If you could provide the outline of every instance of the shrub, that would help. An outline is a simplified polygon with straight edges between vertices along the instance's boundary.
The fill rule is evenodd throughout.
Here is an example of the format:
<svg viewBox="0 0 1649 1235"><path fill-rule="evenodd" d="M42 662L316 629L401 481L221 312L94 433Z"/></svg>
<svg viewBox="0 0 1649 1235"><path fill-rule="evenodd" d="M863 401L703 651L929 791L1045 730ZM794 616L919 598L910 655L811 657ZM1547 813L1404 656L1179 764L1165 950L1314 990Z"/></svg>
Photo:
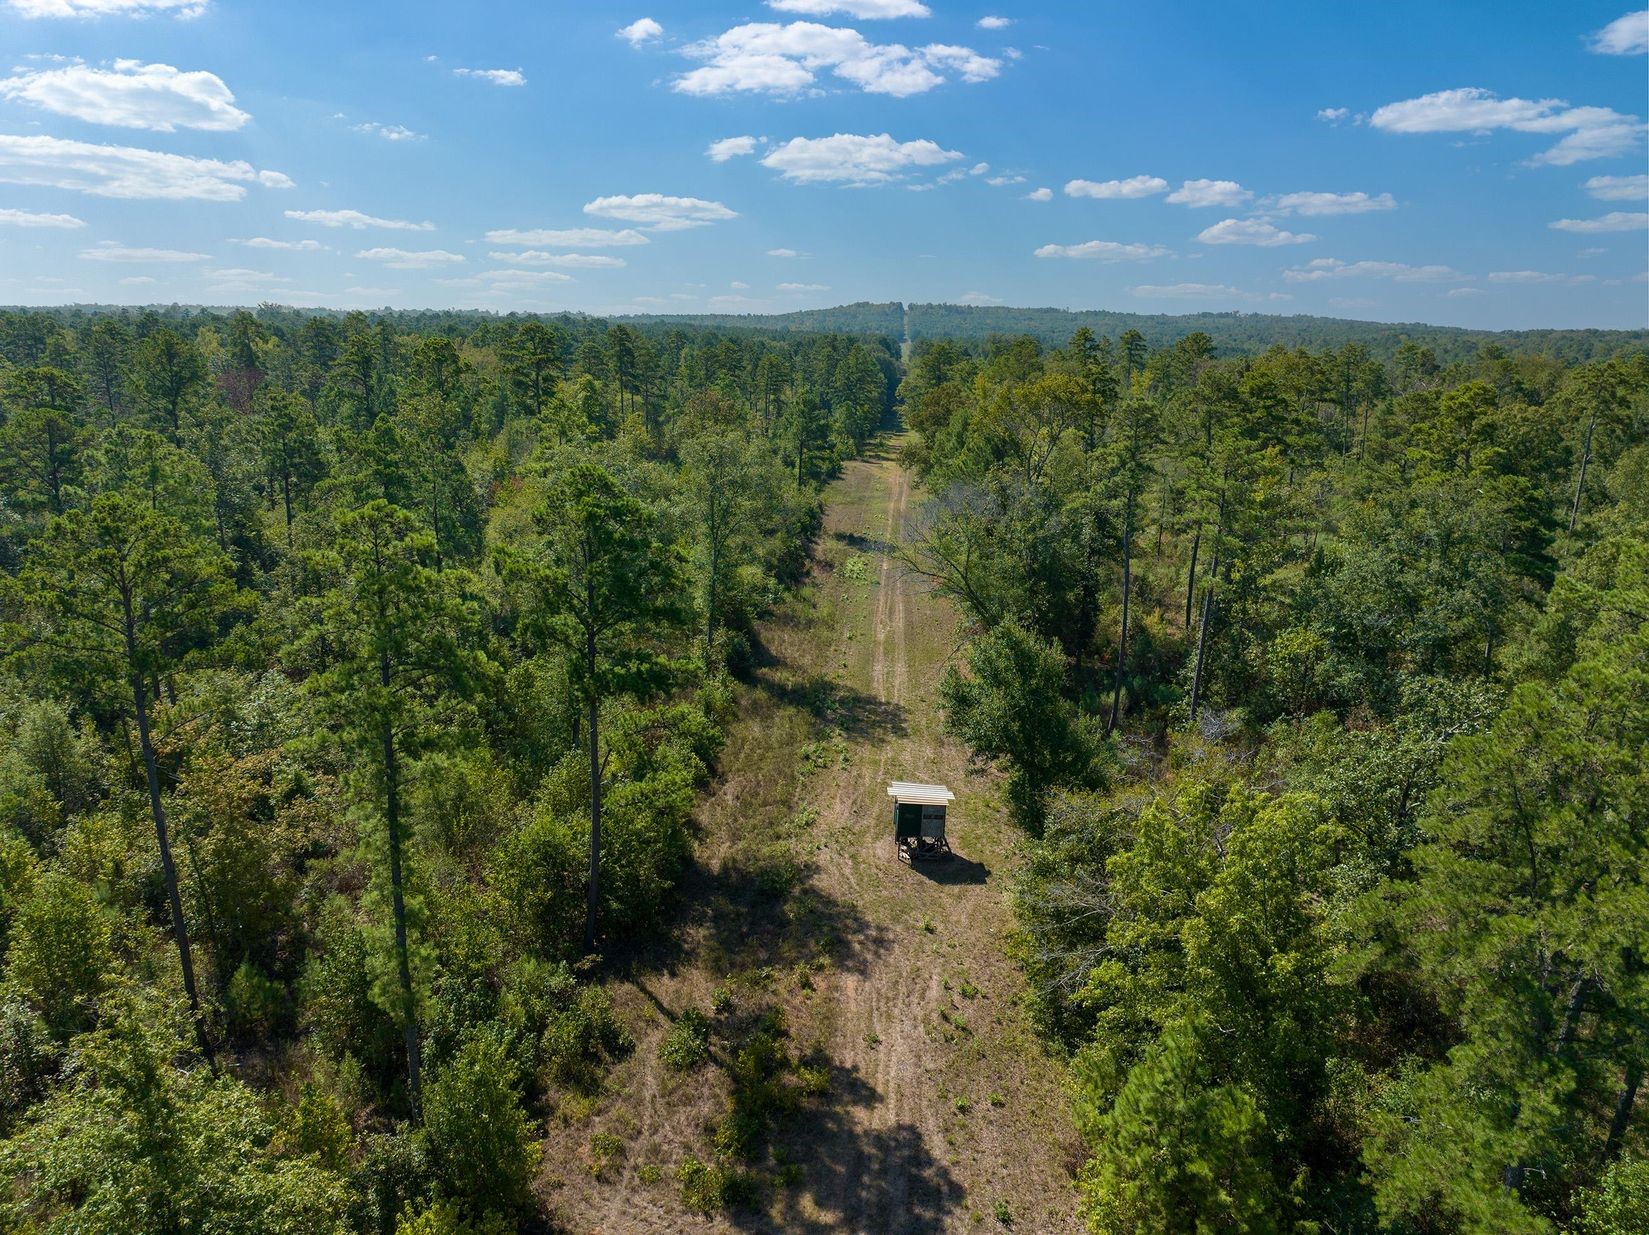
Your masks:
<svg viewBox="0 0 1649 1235"><path fill-rule="evenodd" d="M604 1068L633 1049L633 1039L614 1013L610 996L598 987L584 986L577 989L568 1006L551 1018L542 1036L541 1047L544 1067L556 1081L584 1091L598 1087Z"/></svg>
<svg viewBox="0 0 1649 1235"><path fill-rule="evenodd" d="M113 961L110 926L90 890L76 880L52 871L39 878L29 899L21 905L16 916L7 963L7 977L38 1011L53 1035L62 1040L91 1026L94 1019L93 1003L106 987Z"/></svg>
<svg viewBox="0 0 1649 1235"><path fill-rule="evenodd" d="M516 1074L499 1034L481 1034L467 1042L450 1064L432 1076L424 1095L424 1135L430 1162L441 1192L473 1214L521 1212L528 1204L528 1189L539 1151L516 1089Z"/></svg>
<svg viewBox="0 0 1649 1235"><path fill-rule="evenodd" d="M485 1215L473 1221L467 1219L458 1207L447 1201L438 1201L417 1211L403 1213L395 1227L395 1235L509 1235L511 1228L508 1222L497 1215Z"/></svg>
<svg viewBox="0 0 1649 1235"><path fill-rule="evenodd" d="M685 1072L700 1066L708 1059L711 1022L705 1014L696 1008L685 1009L660 1044L659 1057L666 1066L675 1071Z"/></svg>

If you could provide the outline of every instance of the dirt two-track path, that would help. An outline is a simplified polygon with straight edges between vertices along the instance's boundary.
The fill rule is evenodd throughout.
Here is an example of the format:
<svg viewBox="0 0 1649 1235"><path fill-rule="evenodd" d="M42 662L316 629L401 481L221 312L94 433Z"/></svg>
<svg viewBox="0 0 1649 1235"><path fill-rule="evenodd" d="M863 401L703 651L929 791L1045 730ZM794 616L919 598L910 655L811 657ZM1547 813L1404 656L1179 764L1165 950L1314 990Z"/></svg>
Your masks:
<svg viewBox="0 0 1649 1235"><path fill-rule="evenodd" d="M846 470L828 491L825 529L805 594L761 631L765 654L740 704L705 819L699 869L683 893L694 909L674 952L635 966L611 988L639 1043L590 1108L561 1113L546 1145L545 1204L568 1229L589 1232L757 1231L918 1233L1012 1229L1053 1235L1080 1230L1071 1173L1082 1156L1061 1085L1061 1064L1045 1055L1023 1007L1024 980L1005 950L1013 921L1007 893L1016 835L1006 819L996 778L970 770L965 751L943 733L937 684L958 643L955 613L891 555L905 519L920 499L889 438ZM713 990L731 978L784 1008L797 1054L829 1070L830 1086L776 1133L775 1161L795 1165L752 1206L707 1218L684 1209L673 1172L687 1156L710 1157L708 1130L726 1107L726 1079L715 1068L681 1077L658 1064L657 1041L684 1007L709 1008ZM886 784L893 779L944 782L958 794L948 822L955 861L910 867L895 860ZM604 1131L624 1141L623 1163L592 1179L588 1138ZM755 877L776 864L790 881Z"/></svg>

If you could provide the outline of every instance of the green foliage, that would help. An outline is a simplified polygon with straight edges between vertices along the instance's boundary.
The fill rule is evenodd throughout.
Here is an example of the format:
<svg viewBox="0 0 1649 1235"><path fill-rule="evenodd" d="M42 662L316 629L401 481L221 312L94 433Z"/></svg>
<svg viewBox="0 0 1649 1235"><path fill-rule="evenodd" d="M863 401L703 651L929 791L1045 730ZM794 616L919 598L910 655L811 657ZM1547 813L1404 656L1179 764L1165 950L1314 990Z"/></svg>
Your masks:
<svg viewBox="0 0 1649 1235"><path fill-rule="evenodd" d="M464 1045L449 1064L432 1075L425 1097L423 1133L432 1175L442 1193L469 1214L511 1216L523 1212L529 1201L528 1190L539 1152L518 1091L516 1071L501 1038L483 1033Z"/></svg>
<svg viewBox="0 0 1649 1235"><path fill-rule="evenodd" d="M659 1049L660 1060L670 1069L681 1072L691 1071L705 1063L709 1057L711 1021L700 1009L689 1007L682 1012L661 1041Z"/></svg>

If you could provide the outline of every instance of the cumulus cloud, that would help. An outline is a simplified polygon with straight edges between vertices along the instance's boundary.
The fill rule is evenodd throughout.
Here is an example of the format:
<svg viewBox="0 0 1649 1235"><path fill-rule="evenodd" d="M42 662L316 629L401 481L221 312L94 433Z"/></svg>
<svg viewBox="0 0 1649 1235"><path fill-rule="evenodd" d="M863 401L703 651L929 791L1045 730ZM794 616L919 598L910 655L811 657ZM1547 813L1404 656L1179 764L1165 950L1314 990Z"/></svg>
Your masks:
<svg viewBox="0 0 1649 1235"><path fill-rule="evenodd" d="M430 222L418 222L373 216L353 209L318 210L288 210L284 212L286 218L302 222L312 223L331 228L341 228L346 227L358 230L370 227L391 230L434 231L434 224Z"/></svg>
<svg viewBox="0 0 1649 1235"><path fill-rule="evenodd" d="M102 241L93 247L82 251L79 255L84 260L118 263L130 262L147 263L192 263L211 260L208 254L170 249L146 247L129 247L115 241Z"/></svg>
<svg viewBox="0 0 1649 1235"><path fill-rule="evenodd" d="M167 14L181 18L196 17L207 8L207 0L9 0L9 7L25 18L93 18L109 15L144 17L153 14Z"/></svg>
<svg viewBox="0 0 1649 1235"><path fill-rule="evenodd" d="M1337 124L1350 117L1350 110L1344 107L1320 108L1316 114L1316 119L1332 124Z"/></svg>
<svg viewBox="0 0 1649 1235"><path fill-rule="evenodd" d="M1138 175L1124 180L1115 180L1100 182L1078 179L1068 182L1064 187L1065 195L1075 198L1080 197L1102 199L1136 199L1161 194L1169 188L1168 183L1159 177L1144 175Z"/></svg>
<svg viewBox="0 0 1649 1235"><path fill-rule="evenodd" d="M988 30L994 30L1005 29L1013 24L1013 19L995 15L987 15L979 19L975 24L979 29Z"/></svg>
<svg viewBox="0 0 1649 1235"><path fill-rule="evenodd" d="M419 251L413 251L392 247L377 247L359 251L354 255L359 258L383 263L387 268L409 270L426 269L461 263L466 260L462 255L439 249Z"/></svg>
<svg viewBox="0 0 1649 1235"><path fill-rule="evenodd" d="M1485 134L1500 129L1539 134L1564 134L1557 144L1527 160L1528 164L1564 166L1585 160L1624 154L1636 147L1644 128L1637 117L1601 107L1573 107L1559 99L1531 100L1500 97L1482 88L1457 88L1381 106L1369 117L1370 126L1389 132L1404 134L1458 132Z"/></svg>
<svg viewBox="0 0 1649 1235"><path fill-rule="evenodd" d="M270 285L293 282L290 278L269 272L246 268L220 268L203 271L203 277L212 284L211 291L252 290Z"/></svg>
<svg viewBox="0 0 1649 1235"><path fill-rule="evenodd" d="M930 16L931 10L919 0L768 0L768 6L778 11L813 16L823 16L839 14L862 20L905 18L924 18Z"/></svg>
<svg viewBox="0 0 1649 1235"><path fill-rule="evenodd" d="M1304 266L1284 271L1283 278L1289 282L1310 282L1348 278L1386 278L1401 282L1444 282L1459 281L1469 277L1445 265L1424 265L1418 266L1395 262L1367 260L1349 263L1333 258L1319 258Z"/></svg>
<svg viewBox="0 0 1649 1235"><path fill-rule="evenodd" d="M1594 234L1643 230L1649 226L1649 213L1615 211L1597 218L1587 219L1561 219L1548 224L1552 229L1581 234Z"/></svg>
<svg viewBox="0 0 1649 1235"><path fill-rule="evenodd" d="M661 38L664 32L662 25L650 17L643 17L618 30L616 36L628 42L634 47Z"/></svg>
<svg viewBox="0 0 1649 1235"><path fill-rule="evenodd" d="M375 136L391 142L416 141L424 140L425 135L401 125L372 122L364 122L351 127L357 132Z"/></svg>
<svg viewBox="0 0 1649 1235"><path fill-rule="evenodd" d="M292 188L292 181L281 172L261 171L242 161L220 161L130 147L74 141L52 137L0 134L0 182L70 189L106 197L136 199L235 201L244 197L248 183L275 188Z"/></svg>
<svg viewBox="0 0 1649 1235"><path fill-rule="evenodd" d="M236 239L231 242L250 248L268 250L307 252L325 251L327 247L312 239L298 240L281 240L262 237L254 237L243 239Z"/></svg>
<svg viewBox="0 0 1649 1235"><path fill-rule="evenodd" d="M526 85L526 77L521 69L480 69L461 67L453 69L454 75L479 79L494 85L506 87L519 87Z"/></svg>
<svg viewBox="0 0 1649 1235"><path fill-rule="evenodd" d="M683 54L704 63L676 78L672 88L683 93L703 96L736 93L763 93L787 97L815 87L818 73L825 71L868 93L906 97L936 88L953 75L970 84L989 80L1000 73L1001 62L959 45L931 44L920 48L870 42L855 30L809 22L747 23L686 47Z"/></svg>
<svg viewBox="0 0 1649 1235"><path fill-rule="evenodd" d="M1642 200L1649 197L1649 173L1627 176L1595 176L1588 179L1583 186L1590 195L1600 200Z"/></svg>
<svg viewBox="0 0 1649 1235"><path fill-rule="evenodd" d="M1199 232L1197 239L1206 244L1217 245L1241 244L1265 247L1276 247L1315 241L1318 237L1309 233L1295 233L1280 229L1268 222L1255 219L1241 220L1230 217Z"/></svg>
<svg viewBox="0 0 1649 1235"><path fill-rule="evenodd" d="M234 106L234 95L220 78L208 71L182 71L168 64L144 64L136 60L116 60L106 69L78 63L20 73L0 81L0 96L25 103L58 114L109 126L171 132L180 127L212 131L234 131L244 126L251 116Z"/></svg>
<svg viewBox="0 0 1649 1235"><path fill-rule="evenodd" d="M72 215L64 213L43 213L14 209L0 209L0 225L28 228L65 229L78 229L86 226L84 221Z"/></svg>
<svg viewBox="0 0 1649 1235"><path fill-rule="evenodd" d="M805 292L823 292L831 290L827 284L787 282L777 284L777 290L790 293Z"/></svg>
<svg viewBox="0 0 1649 1235"><path fill-rule="evenodd" d="M1169 194L1166 199L1169 203L1197 207L1240 206L1252 198L1253 194L1234 181L1210 179L1193 179L1184 181L1180 188Z"/></svg>
<svg viewBox="0 0 1649 1235"><path fill-rule="evenodd" d="M1324 192L1296 192L1282 195L1268 203L1268 208L1279 213L1312 217L1367 213L1395 209L1398 203L1389 192L1371 196L1365 192L1338 193Z"/></svg>
<svg viewBox="0 0 1649 1235"><path fill-rule="evenodd" d="M1048 202L1052 200L1054 195L1052 189L1047 187L1041 187L1030 192L1025 195L1026 200L1038 202Z"/></svg>
<svg viewBox="0 0 1649 1235"><path fill-rule="evenodd" d="M657 231L670 231L694 228L738 217L737 213L719 202L649 193L636 195L620 195L599 197L586 204L583 209L586 214L630 222Z"/></svg>
<svg viewBox="0 0 1649 1235"><path fill-rule="evenodd" d="M785 179L797 183L837 182L858 185L882 184L905 177L912 169L939 166L962 159L963 155L925 139L899 142L886 133L873 135L836 134L822 139L796 138L774 148L760 160L763 165L779 172Z"/></svg>
<svg viewBox="0 0 1649 1235"><path fill-rule="evenodd" d="M804 255L793 249L787 248L775 248L767 251L766 255L770 257L785 259L794 259L799 258Z"/></svg>
<svg viewBox="0 0 1649 1235"><path fill-rule="evenodd" d="M527 250L516 252L488 252L489 260L532 266L543 266L573 269L619 268L628 265L624 259L612 256L571 253L559 254L536 250Z"/></svg>
<svg viewBox="0 0 1649 1235"><path fill-rule="evenodd" d="M714 162L726 162L733 158L753 154L757 148L758 142L754 136L738 136L721 139L711 143L705 153Z"/></svg>
<svg viewBox="0 0 1649 1235"><path fill-rule="evenodd" d="M1649 9L1625 14L1594 34L1590 42L1590 49L1599 54L1634 55L1649 52Z"/></svg>
<svg viewBox="0 0 1649 1235"><path fill-rule="evenodd" d="M601 247L622 247L650 244L650 238L643 233L634 229L573 228L569 229L495 229L485 233L485 239L493 244L530 246Z"/></svg>
<svg viewBox="0 0 1649 1235"><path fill-rule="evenodd" d="M1071 245L1046 244L1035 250L1034 255L1039 258L1061 258L1095 260L1109 262L1146 260L1168 255L1170 250L1160 246L1137 243L1125 243L1097 240Z"/></svg>

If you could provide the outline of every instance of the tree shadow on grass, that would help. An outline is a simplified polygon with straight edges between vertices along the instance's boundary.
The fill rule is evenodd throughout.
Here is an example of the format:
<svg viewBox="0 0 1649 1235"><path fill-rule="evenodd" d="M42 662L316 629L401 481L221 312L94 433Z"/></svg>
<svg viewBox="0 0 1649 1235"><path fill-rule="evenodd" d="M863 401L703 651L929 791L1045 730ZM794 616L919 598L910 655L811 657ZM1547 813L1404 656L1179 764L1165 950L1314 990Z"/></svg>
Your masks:
<svg viewBox="0 0 1649 1235"><path fill-rule="evenodd" d="M945 1230L948 1216L964 1202L964 1191L951 1172L929 1149L923 1131L910 1122L867 1130L854 1115L880 1105L884 1097L853 1068L815 1059L806 1062L828 1066L830 1087L822 1102L799 1115L776 1140L775 1149L801 1168L801 1180L789 1186L777 1185L770 1210L729 1212L727 1219L739 1231L820 1234L827 1232L873 1232L891 1235L927 1235Z"/></svg>
<svg viewBox="0 0 1649 1235"><path fill-rule="evenodd" d="M754 677L755 686L781 703L804 710L821 726L838 730L848 737L867 740L907 735L906 708L818 673L794 682L781 680L773 674L764 672Z"/></svg>
<svg viewBox="0 0 1649 1235"><path fill-rule="evenodd" d="M892 556L898 552L898 546L892 542L854 532L838 532L833 533L834 540L856 551L871 554Z"/></svg>

